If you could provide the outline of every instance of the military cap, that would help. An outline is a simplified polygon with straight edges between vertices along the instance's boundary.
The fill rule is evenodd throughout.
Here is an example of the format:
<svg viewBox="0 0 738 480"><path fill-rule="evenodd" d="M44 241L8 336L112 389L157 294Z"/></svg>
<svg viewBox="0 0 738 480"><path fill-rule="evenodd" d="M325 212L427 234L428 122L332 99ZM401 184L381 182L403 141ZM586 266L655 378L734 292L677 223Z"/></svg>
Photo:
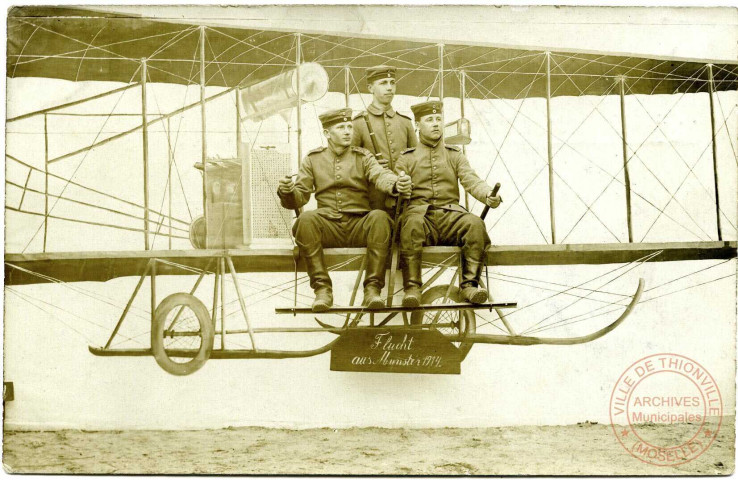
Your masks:
<svg viewBox="0 0 738 480"><path fill-rule="evenodd" d="M334 110L326 112L318 116L324 129L339 123L352 121L352 110L349 108L341 108L343 109Z"/></svg>
<svg viewBox="0 0 738 480"><path fill-rule="evenodd" d="M391 66L383 65L374 67L368 68L366 72L366 80L368 84L376 80L383 78L396 78L396 68Z"/></svg>
<svg viewBox="0 0 738 480"><path fill-rule="evenodd" d="M420 120L422 116L430 114L441 113L443 107L443 103L439 101L429 101L413 105L410 107L415 117L415 121Z"/></svg>

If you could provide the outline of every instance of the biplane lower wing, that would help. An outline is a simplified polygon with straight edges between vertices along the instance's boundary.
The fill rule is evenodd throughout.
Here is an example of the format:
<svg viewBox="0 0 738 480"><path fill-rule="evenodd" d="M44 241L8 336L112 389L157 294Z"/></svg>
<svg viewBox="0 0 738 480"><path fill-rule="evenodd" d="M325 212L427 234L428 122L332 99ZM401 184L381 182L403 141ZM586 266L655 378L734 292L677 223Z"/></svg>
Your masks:
<svg viewBox="0 0 738 480"><path fill-rule="evenodd" d="M5 285L18 285L48 282L45 276L64 282L96 281L101 282L121 277L142 275L151 258L163 260L157 267L157 275L192 275L194 270L212 269L211 260L223 254L224 250L157 250L159 251L71 252L21 254L5 254ZM637 260L655 252L661 252L650 261L674 261L736 258L738 242L734 241L708 242L647 243L528 245L491 246L488 252L488 265L546 265L624 263ZM293 272L295 267L293 249L253 249L227 250L238 272ZM365 249L357 248L325 249L328 267L341 264L336 270L355 270L359 268ZM427 247L424 252L424 260L433 263L443 262L459 249L452 247Z"/></svg>

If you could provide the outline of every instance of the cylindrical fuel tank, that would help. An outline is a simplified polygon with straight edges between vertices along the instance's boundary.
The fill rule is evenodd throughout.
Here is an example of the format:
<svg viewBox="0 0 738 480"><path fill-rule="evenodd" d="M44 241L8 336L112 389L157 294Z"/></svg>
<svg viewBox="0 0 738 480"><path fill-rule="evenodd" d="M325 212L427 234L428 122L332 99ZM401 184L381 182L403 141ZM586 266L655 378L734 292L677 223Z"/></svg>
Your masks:
<svg viewBox="0 0 738 480"><path fill-rule="evenodd" d="M240 114L242 120L260 121L283 110L297 105L297 67L259 83L240 90L243 108ZM302 102L313 102L322 98L328 92L329 77L324 68L319 63L305 63L300 65L300 89Z"/></svg>

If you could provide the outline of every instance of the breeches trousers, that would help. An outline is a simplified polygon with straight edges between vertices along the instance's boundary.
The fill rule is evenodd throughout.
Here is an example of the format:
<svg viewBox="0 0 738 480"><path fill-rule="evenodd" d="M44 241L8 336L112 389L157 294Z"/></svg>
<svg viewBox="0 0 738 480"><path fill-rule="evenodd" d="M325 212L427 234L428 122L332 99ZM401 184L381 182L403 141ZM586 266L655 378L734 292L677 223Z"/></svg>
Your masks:
<svg viewBox="0 0 738 480"><path fill-rule="evenodd" d="M481 259L484 251L491 243L483 220L474 214L438 209L430 209L424 214L405 214L402 219L400 235L402 251L407 253L420 251L423 246L456 246L461 247L463 254L470 258Z"/></svg>

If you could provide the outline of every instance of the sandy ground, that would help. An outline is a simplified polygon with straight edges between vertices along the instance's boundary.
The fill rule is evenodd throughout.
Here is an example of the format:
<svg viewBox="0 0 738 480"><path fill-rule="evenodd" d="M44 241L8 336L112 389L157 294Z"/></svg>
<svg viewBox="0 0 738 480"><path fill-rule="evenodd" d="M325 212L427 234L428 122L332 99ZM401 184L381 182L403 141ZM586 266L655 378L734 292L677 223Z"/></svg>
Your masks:
<svg viewBox="0 0 738 480"><path fill-rule="evenodd" d="M473 429L386 429L373 428L291 430L248 427L193 431L108 431L96 432L69 430L37 432L5 431L3 460L6 471L18 473L111 473L294 474L359 474L494 475L516 474L597 475L619 474L628 475L727 475L734 471L734 419L725 419L716 441L702 456L687 464L675 467L654 467L633 458L617 441L609 425L587 423L568 426L529 426ZM674 426L653 426L652 438L670 439L674 436Z"/></svg>

